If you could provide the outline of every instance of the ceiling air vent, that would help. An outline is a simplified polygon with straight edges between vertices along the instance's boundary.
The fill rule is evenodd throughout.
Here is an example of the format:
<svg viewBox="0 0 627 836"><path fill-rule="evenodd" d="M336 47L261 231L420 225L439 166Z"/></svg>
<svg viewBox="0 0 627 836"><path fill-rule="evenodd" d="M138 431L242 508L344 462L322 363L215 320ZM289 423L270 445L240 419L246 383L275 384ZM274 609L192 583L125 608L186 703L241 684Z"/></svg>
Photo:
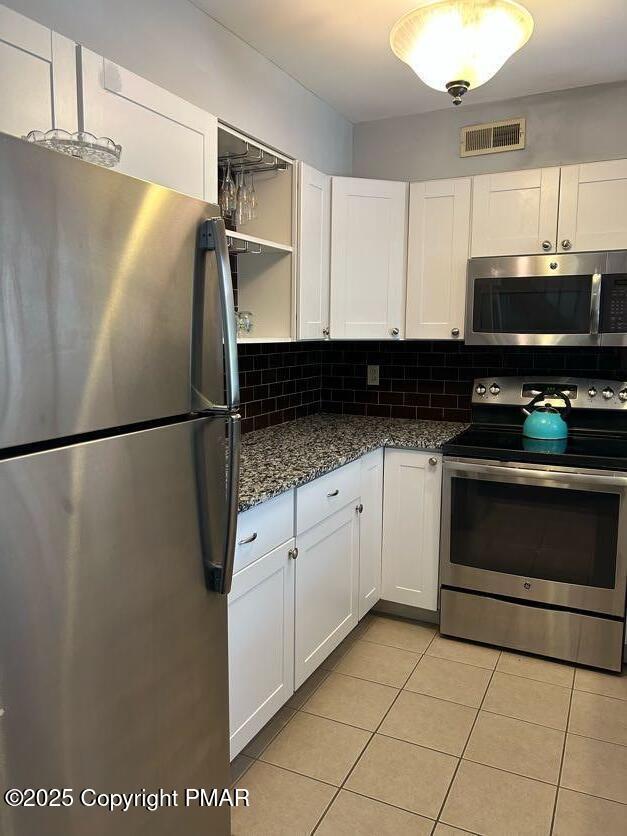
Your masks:
<svg viewBox="0 0 627 836"><path fill-rule="evenodd" d="M464 127L461 132L460 156L465 157L523 149L525 145L525 118L520 118Z"/></svg>

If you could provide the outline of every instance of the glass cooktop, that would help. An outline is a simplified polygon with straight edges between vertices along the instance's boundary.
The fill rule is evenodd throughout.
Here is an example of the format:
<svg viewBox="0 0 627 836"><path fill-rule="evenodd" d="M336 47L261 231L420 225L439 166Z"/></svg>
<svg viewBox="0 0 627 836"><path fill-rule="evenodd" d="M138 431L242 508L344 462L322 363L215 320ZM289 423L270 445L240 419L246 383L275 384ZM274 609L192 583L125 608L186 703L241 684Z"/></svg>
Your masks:
<svg viewBox="0 0 627 836"><path fill-rule="evenodd" d="M627 435L580 433L571 433L567 439L553 440L541 440L524 437L521 429L473 426L444 445L442 449L445 455L505 461L522 461L535 463L558 464L565 466L617 470L627 470Z"/></svg>

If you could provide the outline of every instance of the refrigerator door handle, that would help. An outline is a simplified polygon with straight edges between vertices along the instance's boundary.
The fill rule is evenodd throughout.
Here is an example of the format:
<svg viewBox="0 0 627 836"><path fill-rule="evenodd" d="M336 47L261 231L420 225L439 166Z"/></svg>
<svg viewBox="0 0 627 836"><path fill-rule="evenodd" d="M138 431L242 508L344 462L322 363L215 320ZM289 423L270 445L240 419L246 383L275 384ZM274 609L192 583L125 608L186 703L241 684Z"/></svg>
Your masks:
<svg viewBox="0 0 627 836"><path fill-rule="evenodd" d="M225 491L226 513L212 518L210 512L216 500L215 487L208 484L211 467L207 458L205 443L202 435L197 435L196 460L196 485L200 533L206 586L209 590L228 595L231 588L235 554L238 512L241 424L240 416L236 414L225 418L228 429L228 441L225 447L226 469ZM219 529L224 530L224 537L216 541L215 532ZM222 556L218 553L223 550Z"/></svg>
<svg viewBox="0 0 627 836"><path fill-rule="evenodd" d="M226 388L226 405L216 404L208 398L193 383L192 388L195 401L195 408L200 411L223 412L228 413L237 411L240 405L236 317L232 281L224 220L220 216L205 220L200 229L200 248L206 252L215 252L219 290L222 328L224 344L224 365ZM205 301L195 292L194 306L201 309ZM197 324L202 318L202 310L195 310L194 319ZM202 338L194 346L194 351L202 351Z"/></svg>
<svg viewBox="0 0 627 836"><path fill-rule="evenodd" d="M226 594L230 593L234 566L239 500L239 481L241 434L241 420L239 415L234 415L231 420L229 442L227 488L228 505L225 553L219 593Z"/></svg>

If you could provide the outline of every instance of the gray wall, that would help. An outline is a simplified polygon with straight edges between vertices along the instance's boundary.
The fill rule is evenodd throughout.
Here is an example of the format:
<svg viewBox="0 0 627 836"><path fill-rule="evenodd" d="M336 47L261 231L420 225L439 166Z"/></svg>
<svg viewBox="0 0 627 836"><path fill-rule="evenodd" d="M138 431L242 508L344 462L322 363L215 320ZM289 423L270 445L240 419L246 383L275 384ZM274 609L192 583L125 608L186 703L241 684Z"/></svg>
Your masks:
<svg viewBox="0 0 627 836"><path fill-rule="evenodd" d="M352 124L333 109L187 0L3 0L5 4L120 64L216 115L231 124L291 155L330 173L351 173Z"/></svg>
<svg viewBox="0 0 627 836"><path fill-rule="evenodd" d="M353 172L356 176L405 180L423 180L588 161L627 157L627 81L613 84L593 86L525 97L502 102L472 106L468 100L459 106L424 114L360 123L354 127ZM459 155L459 139L461 126L521 116L527 119L527 146L524 150L462 159Z"/></svg>

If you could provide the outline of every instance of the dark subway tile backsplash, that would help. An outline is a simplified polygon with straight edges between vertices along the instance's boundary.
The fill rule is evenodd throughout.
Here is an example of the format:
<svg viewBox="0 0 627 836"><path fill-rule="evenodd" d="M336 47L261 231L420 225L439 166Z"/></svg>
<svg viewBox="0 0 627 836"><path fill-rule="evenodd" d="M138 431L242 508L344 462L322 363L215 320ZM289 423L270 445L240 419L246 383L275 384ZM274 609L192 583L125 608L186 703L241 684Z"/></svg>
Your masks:
<svg viewBox="0 0 627 836"><path fill-rule="evenodd" d="M462 343L429 341L385 342L334 342L240 345L240 376L242 391L243 431L257 429L321 411L359 415L461 421L469 421L472 382L475 378L508 375L559 375L627 378L627 362L621 349L492 347L468 346ZM367 368L369 364L379 366L380 381L378 386L367 386Z"/></svg>
<svg viewBox="0 0 627 836"><path fill-rule="evenodd" d="M242 431L247 432L320 412L321 372L321 343L277 343L273 344L240 344L238 348L241 395Z"/></svg>

